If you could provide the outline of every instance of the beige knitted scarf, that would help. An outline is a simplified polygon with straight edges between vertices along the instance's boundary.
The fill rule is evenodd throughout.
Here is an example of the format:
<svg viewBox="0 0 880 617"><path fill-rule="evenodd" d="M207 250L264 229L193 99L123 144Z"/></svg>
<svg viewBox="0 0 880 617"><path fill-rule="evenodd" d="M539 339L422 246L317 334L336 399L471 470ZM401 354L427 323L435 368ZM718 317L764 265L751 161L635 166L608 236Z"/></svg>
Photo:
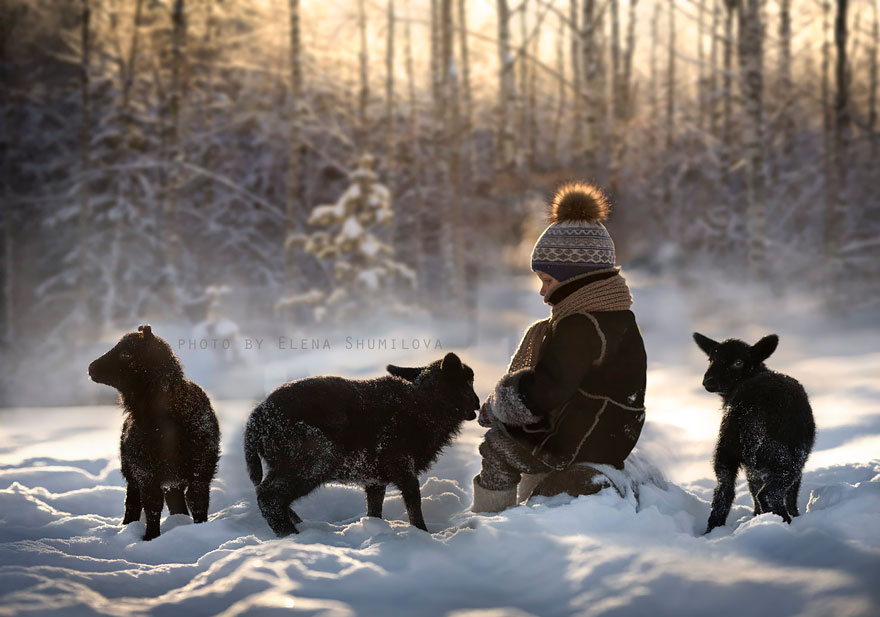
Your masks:
<svg viewBox="0 0 880 617"><path fill-rule="evenodd" d="M617 275L586 285L575 291L558 303L551 307L551 317L536 322L529 327L510 362L508 373L524 368L532 368L537 362L537 355L544 336L563 318L576 313L585 313L629 310L632 305L632 295L624 278L619 272L619 267L600 271L603 272L615 271ZM583 276L590 276L600 273L596 271ZM565 282L566 285L581 276Z"/></svg>

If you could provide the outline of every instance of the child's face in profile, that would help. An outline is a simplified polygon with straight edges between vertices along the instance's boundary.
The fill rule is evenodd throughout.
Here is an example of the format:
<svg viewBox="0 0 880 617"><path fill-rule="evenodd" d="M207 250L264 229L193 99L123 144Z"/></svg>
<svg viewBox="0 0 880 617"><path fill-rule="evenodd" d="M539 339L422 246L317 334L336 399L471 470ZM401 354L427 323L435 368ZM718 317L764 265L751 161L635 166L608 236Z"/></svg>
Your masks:
<svg viewBox="0 0 880 617"><path fill-rule="evenodd" d="M535 273L541 281L542 285L539 292L542 297L546 297L547 293L550 288L558 283L557 279L543 272L535 271Z"/></svg>

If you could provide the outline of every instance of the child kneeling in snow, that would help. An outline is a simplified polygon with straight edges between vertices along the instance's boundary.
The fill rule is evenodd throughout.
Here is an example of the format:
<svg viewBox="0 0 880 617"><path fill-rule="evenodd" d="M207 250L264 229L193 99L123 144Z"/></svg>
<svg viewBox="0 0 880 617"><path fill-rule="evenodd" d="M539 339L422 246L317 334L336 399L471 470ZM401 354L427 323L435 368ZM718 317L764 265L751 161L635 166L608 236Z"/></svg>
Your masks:
<svg viewBox="0 0 880 617"><path fill-rule="evenodd" d="M632 295L615 262L615 247L603 223L610 207L602 191L592 184L574 183L563 186L554 196L550 224L535 244L532 255L532 268L543 283L540 293L551 307L551 317L531 324L511 361L507 371L481 409L479 423L489 428L479 449L483 458L481 473L474 478L474 512L497 512L516 504L519 497L568 493L574 496L596 492L602 486L600 473L588 464L608 464L620 469L638 440L645 418L646 356L643 341L631 308Z"/></svg>

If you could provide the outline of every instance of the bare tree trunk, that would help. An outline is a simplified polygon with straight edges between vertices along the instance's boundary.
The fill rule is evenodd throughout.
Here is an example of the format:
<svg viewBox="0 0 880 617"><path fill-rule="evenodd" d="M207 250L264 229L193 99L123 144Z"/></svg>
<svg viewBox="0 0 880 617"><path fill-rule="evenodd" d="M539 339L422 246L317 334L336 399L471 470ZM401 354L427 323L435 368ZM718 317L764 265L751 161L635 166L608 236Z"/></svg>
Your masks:
<svg viewBox="0 0 880 617"><path fill-rule="evenodd" d="M597 163L597 156L599 115L601 111L601 101L598 60L598 49L596 43L596 33L597 17L595 11L595 0L583 0L581 32L581 48L583 59L584 81L584 87L588 96L586 112L586 134L585 163L586 169L595 170Z"/></svg>
<svg viewBox="0 0 880 617"><path fill-rule="evenodd" d="M724 0L725 4L724 40L723 53L722 106L722 126L720 160L720 182L724 207L719 210L718 226L723 239L729 223L730 201L730 174L733 164L733 55L734 33L734 18L736 10L736 0Z"/></svg>
<svg viewBox="0 0 880 617"><path fill-rule="evenodd" d="M286 213L285 274L285 292L294 293L298 291L299 281L296 259L297 244L292 241L299 229L298 216L302 207L300 200L301 154L302 144L302 123L303 97L300 18L300 0L289 0L290 40L290 64L291 78L290 95L288 99L290 124L289 129Z"/></svg>
<svg viewBox="0 0 880 617"><path fill-rule="evenodd" d="M714 141L718 134L718 86L717 76L718 70L718 46L719 0L710 0L712 4L712 18L710 48L710 64L708 78L708 84L707 103L709 118L709 134Z"/></svg>
<svg viewBox="0 0 880 617"><path fill-rule="evenodd" d="M565 71L565 64L564 60L565 48L565 20L561 13L559 16L559 23L556 41L556 68L558 76L557 81L558 88L557 95L557 106L553 128L550 159L558 165L562 163L559 158L559 138L566 98Z"/></svg>
<svg viewBox="0 0 880 617"><path fill-rule="evenodd" d="M880 54L880 23L878 23L878 0L873 0L872 44L870 53L869 74L868 128L870 144L870 159L876 164L878 156L880 156L880 134L877 130L877 115L878 65L878 54Z"/></svg>
<svg viewBox="0 0 880 617"><path fill-rule="evenodd" d="M178 223L178 201L182 177L181 112L183 93L183 68L186 40L185 1L175 0L172 16L173 27L172 32L172 78L170 98L171 131L170 136L169 198L166 203L165 222L163 233L163 239L165 244L166 278L167 291L172 313L176 312L178 304L180 257L180 245Z"/></svg>
<svg viewBox="0 0 880 617"><path fill-rule="evenodd" d="M746 167L747 220L748 238L748 260L750 273L755 280L764 279L766 263L766 182L764 166L763 87L763 31L760 12L761 0L740 0L739 15L740 36L738 49L739 53L741 89L745 111L744 134L744 144Z"/></svg>
<svg viewBox="0 0 880 617"><path fill-rule="evenodd" d="M472 181L472 171L474 163L473 138L473 102L470 79L470 69L466 12L466 0L458 0L458 28L461 65L462 94L464 105L464 115L462 132L465 136L464 153L464 168L468 170Z"/></svg>
<svg viewBox="0 0 880 617"><path fill-rule="evenodd" d="M658 52L659 42L659 29L661 8L662 4L661 0L654 0L651 28L650 78L650 101L652 117L657 118L660 112L659 101L659 96L660 86ZM652 147L657 145L656 131L652 130L649 137Z"/></svg>
<svg viewBox="0 0 880 617"><path fill-rule="evenodd" d="M632 64L635 46L635 32L637 0L630 0L626 36L625 48L621 51L619 13L616 2L611 2L611 41L612 87L611 148L610 183L612 192L617 194L619 190L619 176L626 148L628 122L631 116L632 98L631 86Z"/></svg>
<svg viewBox="0 0 880 617"><path fill-rule="evenodd" d="M668 0L668 14L667 18L668 34L667 44L668 48L668 55L666 89L666 153L673 153L675 134L675 79L676 59L675 50L676 46L675 27L675 0ZM664 174L664 192L663 199L666 204L672 204L672 197L671 174Z"/></svg>
<svg viewBox="0 0 880 617"><path fill-rule="evenodd" d="M514 137L514 142L516 165L518 169L522 169L525 165L528 134L528 123L526 106L528 93L528 66L529 62L527 53L528 43L527 19L529 0L522 0L519 10L520 37L519 42L521 51L517 55L518 81L517 96L515 104L516 114L516 129Z"/></svg>
<svg viewBox="0 0 880 617"><path fill-rule="evenodd" d="M515 101L516 93L513 70L513 59L510 51L509 8L506 0L497 0L498 20L499 82L499 113L498 146L497 161L502 169L508 169L514 159L512 149L511 138L509 105L511 101Z"/></svg>
<svg viewBox="0 0 880 617"><path fill-rule="evenodd" d="M782 101L782 107L780 115L783 162L789 164L793 151L795 129L792 115L791 105L794 88L791 71L791 62L792 58L791 47L791 0L779 0L779 67L778 86Z"/></svg>
<svg viewBox="0 0 880 617"><path fill-rule="evenodd" d="M217 27L214 16L214 3L218 0L205 0L206 16L205 22L206 24L203 42L206 52L206 59L203 66L205 84L205 95L203 99L205 103L204 121L206 129L210 134L214 127L215 79L213 63L207 54L213 54L215 50L215 38ZM216 172L216 160L212 148L206 148L203 165L208 171ZM204 203L209 206L213 204L214 198L214 182L205 182L205 192Z"/></svg>
<svg viewBox="0 0 880 617"><path fill-rule="evenodd" d="M87 235L90 209L89 204L89 174L91 166L90 146L91 140L91 106L89 69L91 48L90 37L90 24L91 12L89 0L82 0L81 35L81 110L82 114L80 132L81 166L80 199L80 208L78 226L78 289L77 310L79 318L85 318L88 313L87 257L88 251Z"/></svg>
<svg viewBox="0 0 880 617"><path fill-rule="evenodd" d="M387 0L387 32L386 55L386 86L385 90L386 116L386 165L388 184L392 192L392 196L396 194L395 176L397 163L396 146L394 104L394 41L395 23L394 0Z"/></svg>
<svg viewBox="0 0 880 617"><path fill-rule="evenodd" d="M698 74L697 83L697 112L698 116L697 123L700 132L705 131L706 123L706 69L704 65L704 47L703 43L705 34L705 23L704 16L706 0L700 0L697 7L698 11L697 35L696 39L697 49L697 70Z"/></svg>
<svg viewBox="0 0 880 617"><path fill-rule="evenodd" d="M825 227L826 231L826 254L829 261L832 290L837 290L841 264L840 252L842 245L847 212L846 195L850 122L847 45L847 22L848 0L837 0L837 11L835 21L835 36L836 58L835 73L836 91L834 109L833 138L833 207L826 211Z"/></svg>
<svg viewBox="0 0 880 617"><path fill-rule="evenodd" d="M720 163L710 176L711 189L715 199L703 209L704 221L704 247L709 253L713 250L723 254L726 234L728 204L726 202L727 188L726 184L728 161L724 158L727 156L726 145L722 142L718 150ZM708 133L712 149L719 136L720 107L717 75L719 71L718 62L720 8L718 0L710 0L712 11L709 66L706 80L707 88L705 101L709 124ZM729 82L730 76L726 74L725 79ZM731 46L727 41L725 50ZM724 97L730 97L728 92Z"/></svg>
<svg viewBox="0 0 880 617"><path fill-rule="evenodd" d="M619 16L619 9L618 2L610 2L611 24L611 42L610 46L611 68L611 107L616 111L612 115L611 119L612 127L612 137L615 133L615 121L618 116L617 112L618 106L623 104L624 100L621 97L621 51Z"/></svg>
<svg viewBox="0 0 880 617"><path fill-rule="evenodd" d="M104 276L107 289L103 299L101 310L101 323L109 330L114 326L117 295L118 273L121 259L124 230L133 218L131 199L130 178L128 173L122 172L116 186L114 208L120 211L116 216L110 241L110 252L104 272ZM134 120L131 108L131 91L134 81L139 49L140 27L143 5L143 0L136 0L132 34L127 58L119 58L119 71L121 90L121 110L120 114L122 138L119 143L118 159L127 162L131 155L130 147L134 125Z"/></svg>
<svg viewBox="0 0 880 617"><path fill-rule="evenodd" d="M595 96L596 118L595 132L596 138L593 155L594 159L598 165L598 153L607 151L610 138L609 125L609 101L610 91L608 63L606 58L608 45L606 40L605 25L606 12L609 2L594 1L591 34L594 64L595 64Z"/></svg>
<svg viewBox="0 0 880 617"><path fill-rule="evenodd" d="M528 138L527 145L526 159L530 169L534 169L537 153L537 147L538 125L539 115L537 109L537 63L531 60L529 67L528 99L526 109ZM532 48L531 57L536 59L539 55L541 27L546 12L538 20L535 26L535 31L532 42Z"/></svg>
<svg viewBox="0 0 880 617"><path fill-rule="evenodd" d="M431 19L430 22L431 33L430 40L431 44L430 48L431 52L430 62L431 74L431 81L433 108L435 119L439 121L439 102L442 96L441 88L442 78L442 65L441 56L439 4L440 0L430 0Z"/></svg>
<svg viewBox="0 0 880 617"><path fill-rule="evenodd" d="M407 19L405 29L405 58L409 112L408 142L411 148L411 162L413 167L416 201L413 207L400 208L400 213L395 217L402 222L401 228L403 232L408 234L404 239L411 250L420 282L426 280L425 274L427 253L423 244L425 233L423 222L425 215L425 202L423 190L424 180L423 162L420 147L420 135L414 71L414 62L412 46L412 13L410 0L406 0ZM422 301L422 286L417 286L418 301Z"/></svg>
<svg viewBox="0 0 880 617"><path fill-rule="evenodd" d="M581 49L581 32L579 26L578 0L570 0L570 12L569 17L571 32L571 56L573 91L573 108L572 131L570 151L574 160L579 160L584 146L583 141L584 112L585 100L582 82Z"/></svg>
<svg viewBox="0 0 880 617"><path fill-rule="evenodd" d="M359 69L360 81L358 105L358 132L357 147L362 153L367 149L368 119L369 87L368 58L367 29L367 20L365 4L365 0L358 0L358 26L360 42L359 59Z"/></svg>
<svg viewBox="0 0 880 617"><path fill-rule="evenodd" d="M447 149L448 164L452 191L451 217L449 222L453 256L452 289L452 296L456 305L464 299L464 255L462 237L461 211L462 189L460 155L461 150L460 135L460 110L457 69L454 61L453 44L454 30L452 0L441 0L442 22L442 47L444 74L444 105L446 109L445 124L443 139Z"/></svg>
<svg viewBox="0 0 880 617"><path fill-rule="evenodd" d="M830 30L831 0L825 0L822 4L823 17L822 22L823 39L821 69L821 97L823 121L823 164L824 186L824 200L825 212L833 211L833 185L834 181L832 166L832 146L833 120L830 97L830 59L831 51ZM825 245L825 252L828 253L828 242L829 238L826 232Z"/></svg>

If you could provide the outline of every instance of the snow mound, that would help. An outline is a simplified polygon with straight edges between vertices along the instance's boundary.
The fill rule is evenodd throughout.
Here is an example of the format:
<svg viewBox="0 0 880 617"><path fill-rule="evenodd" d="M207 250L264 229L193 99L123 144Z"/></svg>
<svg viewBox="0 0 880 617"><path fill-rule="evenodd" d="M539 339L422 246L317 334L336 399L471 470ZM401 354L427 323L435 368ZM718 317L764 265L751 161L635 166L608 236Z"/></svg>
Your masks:
<svg viewBox="0 0 880 617"><path fill-rule="evenodd" d="M277 540L259 515L236 440L225 445L207 524L195 525L185 515L165 516L160 538L142 543L143 522L120 526L124 489L116 461L110 457L91 460L28 459L0 468L0 615L247 615L302 614L332 616L379 615L482 617L581 615L741 615L747 598L750 614L799 615L877 615L880 605L880 461L808 471L804 478L805 513L788 526L772 514L752 518L746 495L740 494L726 526L702 536L710 505L701 493L666 481L645 457L635 452L624 475L613 479L639 488L622 498L613 487L591 496L543 499L494 515L472 515L469 478L480 468L474 445L481 432L473 423L445 453L422 481L423 508L430 534L408 526L400 492L389 489L384 520L365 518L364 495L356 486L325 486L295 504L304 520L299 536Z"/></svg>

